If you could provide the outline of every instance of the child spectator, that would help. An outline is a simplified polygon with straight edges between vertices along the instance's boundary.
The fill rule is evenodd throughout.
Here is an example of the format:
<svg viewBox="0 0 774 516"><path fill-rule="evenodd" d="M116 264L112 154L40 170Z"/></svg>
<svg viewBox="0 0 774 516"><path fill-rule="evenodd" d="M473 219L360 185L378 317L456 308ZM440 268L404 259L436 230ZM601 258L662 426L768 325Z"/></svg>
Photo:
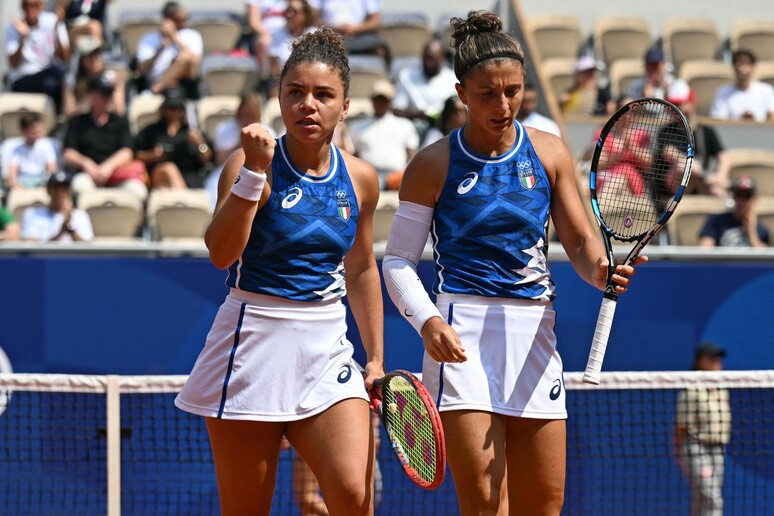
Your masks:
<svg viewBox="0 0 774 516"><path fill-rule="evenodd" d="M9 160L7 174L7 184L9 189L20 188L31 188L45 186L50 176L58 170L59 159L52 139L44 136L44 128L41 116L34 113L24 115L20 119L20 128L23 134L23 140L19 145L12 149Z"/></svg>
<svg viewBox="0 0 774 516"><path fill-rule="evenodd" d="M70 188L71 184L70 176L63 172L57 172L48 179L47 187L50 198L49 206L33 206L25 210L22 219L21 232L23 240L34 241L60 241L64 242L83 241L90 241L94 238L92 225L89 216L85 211L75 208Z"/></svg>

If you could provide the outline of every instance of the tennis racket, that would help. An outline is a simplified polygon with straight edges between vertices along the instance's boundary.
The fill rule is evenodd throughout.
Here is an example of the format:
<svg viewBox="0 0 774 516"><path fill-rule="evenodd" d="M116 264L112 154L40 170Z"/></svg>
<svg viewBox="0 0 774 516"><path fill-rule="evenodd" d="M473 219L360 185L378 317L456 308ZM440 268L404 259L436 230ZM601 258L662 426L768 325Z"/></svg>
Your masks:
<svg viewBox="0 0 774 516"><path fill-rule="evenodd" d="M644 98L629 102L614 113L602 129L592 158L590 174L590 193L592 210L601 232L609 263L606 285L583 381L592 384L599 384L600 374L617 303L616 285L612 280L615 266L612 241L635 244L623 262L626 266L637 257L645 246L664 226L675 210L682 197L689 180L693 154L693 134L685 115L672 103L657 98Z"/></svg>
<svg viewBox="0 0 774 516"><path fill-rule="evenodd" d="M444 435L439 414L428 391L418 378L407 371L395 370L375 382L370 394L373 409L379 415L395 454L409 478L420 487L430 490L440 486L444 478L446 466Z"/></svg>

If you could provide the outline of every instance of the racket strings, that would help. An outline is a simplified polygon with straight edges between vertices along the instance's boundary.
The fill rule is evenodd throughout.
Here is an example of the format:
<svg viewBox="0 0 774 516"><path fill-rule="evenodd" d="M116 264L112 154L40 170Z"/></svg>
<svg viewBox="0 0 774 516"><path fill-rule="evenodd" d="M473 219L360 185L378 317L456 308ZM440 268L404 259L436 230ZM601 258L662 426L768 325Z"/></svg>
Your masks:
<svg viewBox="0 0 774 516"><path fill-rule="evenodd" d="M691 151L685 125L679 115L667 105L658 103L642 103L634 107L617 120L600 144L596 176L596 187L599 209L606 224L615 235L624 238L632 238L646 233L659 219L681 184L687 171L688 156Z"/></svg>
<svg viewBox="0 0 774 516"><path fill-rule="evenodd" d="M419 477L428 482L433 482L437 474L436 467L437 462L435 440L435 434L433 430L433 423L422 399L412 384L405 378L397 376L392 378L383 387L383 415L390 439L398 443L401 449L397 451L403 454L402 460L415 470Z"/></svg>

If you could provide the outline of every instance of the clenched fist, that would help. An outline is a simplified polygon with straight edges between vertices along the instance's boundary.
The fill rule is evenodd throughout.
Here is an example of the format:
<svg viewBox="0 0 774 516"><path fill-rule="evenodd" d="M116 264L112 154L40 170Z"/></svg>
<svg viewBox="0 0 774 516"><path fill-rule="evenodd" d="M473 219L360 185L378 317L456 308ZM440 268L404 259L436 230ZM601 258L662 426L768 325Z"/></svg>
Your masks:
<svg viewBox="0 0 774 516"><path fill-rule="evenodd" d="M241 142L245 157L244 167L257 172L266 170L271 162L274 152L276 146L276 142L266 129L258 123L253 123L241 129Z"/></svg>

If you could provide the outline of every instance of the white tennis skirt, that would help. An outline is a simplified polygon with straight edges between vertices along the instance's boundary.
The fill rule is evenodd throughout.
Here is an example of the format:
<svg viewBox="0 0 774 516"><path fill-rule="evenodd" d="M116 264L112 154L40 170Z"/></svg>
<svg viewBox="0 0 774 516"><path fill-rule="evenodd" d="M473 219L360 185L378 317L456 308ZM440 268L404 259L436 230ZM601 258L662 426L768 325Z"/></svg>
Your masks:
<svg viewBox="0 0 774 516"><path fill-rule="evenodd" d="M200 354L187 381L175 401L176 407L191 413L214 418L265 421L291 421L310 417L347 398L368 399L360 367L353 359L353 346L346 338L346 309L340 300L319 303L294 301L232 289L217 314L204 348Z"/></svg>
<svg viewBox="0 0 774 516"><path fill-rule="evenodd" d="M556 348L556 339L554 331L555 313L550 302L544 302L460 295L440 294L436 302L441 313L458 334L469 359L463 363L438 363L425 352L423 364L423 382L436 400L439 411L462 410L477 410L517 417L545 419L567 419L562 362Z"/></svg>

